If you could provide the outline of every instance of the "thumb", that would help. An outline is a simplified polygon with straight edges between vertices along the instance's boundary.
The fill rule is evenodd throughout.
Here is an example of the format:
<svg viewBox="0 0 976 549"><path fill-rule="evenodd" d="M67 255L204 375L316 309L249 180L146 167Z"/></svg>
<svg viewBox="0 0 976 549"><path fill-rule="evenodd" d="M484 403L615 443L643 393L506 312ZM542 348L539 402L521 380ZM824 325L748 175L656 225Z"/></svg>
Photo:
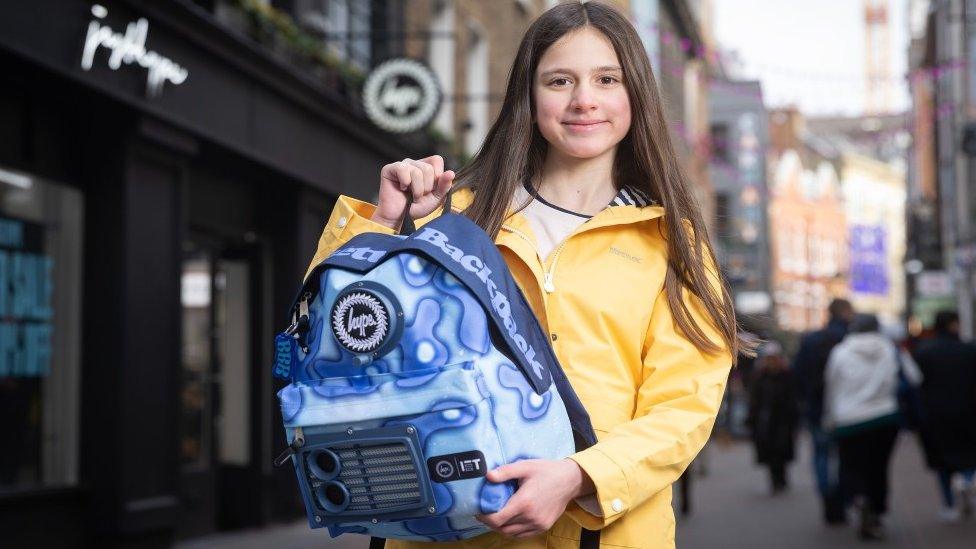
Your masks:
<svg viewBox="0 0 976 549"><path fill-rule="evenodd" d="M491 471L487 475L487 480L493 483L501 483L510 480L527 477L531 469L531 460L525 460L501 466Z"/></svg>

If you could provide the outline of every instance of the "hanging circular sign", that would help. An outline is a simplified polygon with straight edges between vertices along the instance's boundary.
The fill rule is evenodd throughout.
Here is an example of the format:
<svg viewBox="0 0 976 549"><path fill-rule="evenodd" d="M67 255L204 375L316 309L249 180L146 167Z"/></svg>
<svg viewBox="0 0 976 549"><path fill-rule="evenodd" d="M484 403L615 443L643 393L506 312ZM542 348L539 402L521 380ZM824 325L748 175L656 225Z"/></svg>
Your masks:
<svg viewBox="0 0 976 549"><path fill-rule="evenodd" d="M376 67L367 77L363 91L363 99L366 112L369 117L377 126L391 132L406 133L420 129L430 122L439 109L441 98L440 90L435 74L426 66L412 59L399 58L387 61Z"/></svg>

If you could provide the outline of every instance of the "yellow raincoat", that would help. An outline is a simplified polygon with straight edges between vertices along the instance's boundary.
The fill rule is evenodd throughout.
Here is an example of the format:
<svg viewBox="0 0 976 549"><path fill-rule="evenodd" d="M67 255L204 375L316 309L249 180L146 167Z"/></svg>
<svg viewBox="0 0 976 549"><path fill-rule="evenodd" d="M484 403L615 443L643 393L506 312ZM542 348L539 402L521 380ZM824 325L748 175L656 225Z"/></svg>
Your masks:
<svg viewBox="0 0 976 549"><path fill-rule="evenodd" d="M601 547L664 548L674 547L675 520L671 505L671 486L707 441L721 402L732 359L728 352L712 355L701 352L674 325L664 290L667 250L660 224L665 221L663 207L610 206L587 221L562 242L543 263L538 256L528 221L519 213L508 217L495 242L544 329L549 332L557 357L588 412L599 440L595 446L570 456L592 478L598 493L573 502L546 535L520 541L492 532L461 542L423 544L389 540L385 547L486 548L579 548L580 526L601 530ZM376 206L344 196L339 199L320 238L312 267L354 236L363 232L394 232L369 220ZM685 291L697 322L716 343L723 342L698 300ZM471 201L471 191L464 189L453 194L454 210L464 209ZM439 208L427 218L417 221L417 227L440 212Z"/></svg>

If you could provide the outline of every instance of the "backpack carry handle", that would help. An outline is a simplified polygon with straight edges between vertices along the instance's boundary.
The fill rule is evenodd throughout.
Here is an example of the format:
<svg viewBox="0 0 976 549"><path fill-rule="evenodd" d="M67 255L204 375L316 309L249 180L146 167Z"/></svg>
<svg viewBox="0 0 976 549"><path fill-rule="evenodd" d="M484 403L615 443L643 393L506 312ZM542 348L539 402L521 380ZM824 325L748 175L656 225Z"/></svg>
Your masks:
<svg viewBox="0 0 976 549"><path fill-rule="evenodd" d="M413 219L409 216L409 211L413 201L411 190L408 188L404 193L406 200L405 205L398 222L396 234L399 235L408 235L413 233L416 229Z"/></svg>
<svg viewBox="0 0 976 549"><path fill-rule="evenodd" d="M409 210L413 203L412 192L408 188L404 193L406 200L405 205L397 224L396 235L411 235L416 229L414 221L409 214ZM442 211L441 215L451 212L451 197L453 190L446 193L442 200Z"/></svg>

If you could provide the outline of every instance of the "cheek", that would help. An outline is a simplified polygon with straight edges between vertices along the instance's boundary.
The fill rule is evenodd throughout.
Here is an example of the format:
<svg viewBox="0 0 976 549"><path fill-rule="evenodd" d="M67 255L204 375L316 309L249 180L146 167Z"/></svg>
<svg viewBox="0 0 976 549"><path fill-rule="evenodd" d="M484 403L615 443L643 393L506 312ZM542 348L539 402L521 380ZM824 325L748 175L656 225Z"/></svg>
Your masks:
<svg viewBox="0 0 976 549"><path fill-rule="evenodd" d="M605 105L608 111L612 112L617 121L616 126L625 131L629 128L631 120L631 112L629 99L626 93L622 93L609 99Z"/></svg>
<svg viewBox="0 0 976 549"><path fill-rule="evenodd" d="M543 92L535 94L535 104L538 117L543 120L561 116L565 109L564 100L557 94L547 93Z"/></svg>

